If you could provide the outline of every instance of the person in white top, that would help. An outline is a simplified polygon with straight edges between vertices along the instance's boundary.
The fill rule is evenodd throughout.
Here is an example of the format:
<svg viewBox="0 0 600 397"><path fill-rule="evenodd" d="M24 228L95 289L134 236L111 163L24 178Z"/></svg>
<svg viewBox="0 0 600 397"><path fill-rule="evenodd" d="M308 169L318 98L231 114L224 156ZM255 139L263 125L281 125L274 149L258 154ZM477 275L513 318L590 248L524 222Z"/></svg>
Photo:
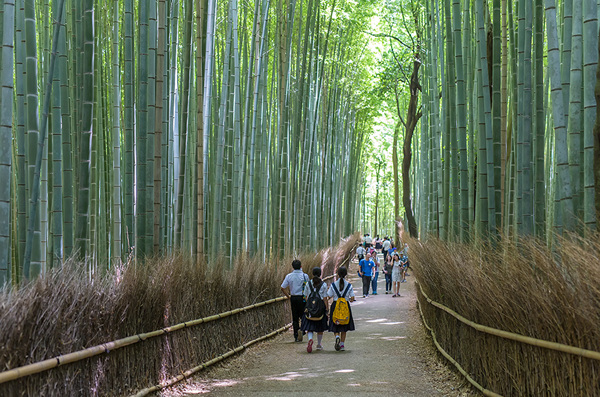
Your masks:
<svg viewBox="0 0 600 397"><path fill-rule="evenodd" d="M292 322L294 337L296 342L301 342L303 338L303 332L299 331L300 327L300 320L304 311L304 305L303 290L304 286L309 280L308 275L301 270L301 261L296 259L292 263L293 271L287 275L281 285L281 289L285 296L289 298L290 300L292 316Z"/></svg>
<svg viewBox="0 0 600 397"><path fill-rule="evenodd" d="M388 252L391 247L391 243L388 237L386 236L382 245L382 252L384 260L388 259L387 258Z"/></svg>
<svg viewBox="0 0 600 397"><path fill-rule="evenodd" d="M332 283L326 295L334 299L330 309L330 313L334 313L336 304L339 297L344 297L349 302L354 302L355 296L352 285L345 280L347 273L347 268L342 266L337 269L338 280ZM349 304L349 323L344 325L336 324L330 315L329 326L329 332L334 332L336 340L335 343L335 350L340 351L345 351L346 331L354 331L355 327L351 309Z"/></svg>
<svg viewBox="0 0 600 397"><path fill-rule="evenodd" d="M364 242L366 243L366 247L368 248L371 247L373 239L372 238L369 234L366 234L364 238Z"/></svg>
<svg viewBox="0 0 600 397"><path fill-rule="evenodd" d="M308 339L307 352L312 353L313 339L314 332L317 332L317 350L323 350L322 341L324 331L328 329L328 321L327 310L321 319L316 321L310 320L306 317L306 313L303 317L300 330L307 333ZM327 294L327 284L321 280L321 276L322 272L320 267L315 267L312 271L313 279L308 282L304 288L304 297L308 299L312 290L316 291L325 304L325 310L327 307L327 303L328 299Z"/></svg>
<svg viewBox="0 0 600 397"><path fill-rule="evenodd" d="M359 261L363 259L364 259L365 256L367 251L363 245L360 245L356 250L356 254L357 258Z"/></svg>

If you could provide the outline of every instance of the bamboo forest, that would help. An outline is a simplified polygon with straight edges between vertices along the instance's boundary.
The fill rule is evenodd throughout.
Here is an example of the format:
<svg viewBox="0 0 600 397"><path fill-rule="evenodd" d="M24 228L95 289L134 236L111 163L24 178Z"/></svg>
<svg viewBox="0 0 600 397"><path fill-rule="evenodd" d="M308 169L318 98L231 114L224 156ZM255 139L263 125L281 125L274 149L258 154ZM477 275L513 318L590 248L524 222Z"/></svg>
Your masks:
<svg viewBox="0 0 600 397"><path fill-rule="evenodd" d="M391 300L389 311L412 307L429 346L474 390L489 395L592 396L600 390L600 376L594 369L600 359L600 289L600 236L597 231L600 212L600 0L0 0L0 335L6 354L0 363L0 395L125 395L160 383L164 389L167 379L269 333L287 331L291 311L279 289L293 259L301 259L304 273L341 280L340 268L361 280L364 294L363 256L356 248L389 239L410 260L409 301ZM170 333L184 323L183 336L159 336L154 342L113 352L127 336L145 340L154 329ZM64 367L59 358L101 346L98 355ZM206 317L239 309L241 318L205 326ZM374 253L381 258L380 295L389 293L383 271L391 251ZM45 373L41 363L53 359L62 368ZM113 376L125 367L127 383ZM253 329L236 335L225 329ZM186 329L193 319L201 329Z"/></svg>

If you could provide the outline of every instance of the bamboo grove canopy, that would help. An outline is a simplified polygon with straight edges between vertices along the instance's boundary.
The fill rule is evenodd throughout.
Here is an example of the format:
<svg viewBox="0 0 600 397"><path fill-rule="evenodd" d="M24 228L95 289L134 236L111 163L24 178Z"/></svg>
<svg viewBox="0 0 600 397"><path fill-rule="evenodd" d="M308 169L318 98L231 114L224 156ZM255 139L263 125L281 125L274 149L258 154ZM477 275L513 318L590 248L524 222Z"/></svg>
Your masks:
<svg viewBox="0 0 600 397"><path fill-rule="evenodd" d="M414 144L418 157L414 191L417 217L421 235L433 234L443 239L464 242L475 236L494 236L501 233L512 236L537 236L552 241L552 236L566 232L584 233L595 229L600 208L600 144L596 100L594 89L598 90L598 4L596 0L454 1L425 0L419 4L421 19L423 72L421 76L423 116L420 135Z"/></svg>
<svg viewBox="0 0 600 397"><path fill-rule="evenodd" d="M360 98L370 83L362 61L372 64L362 32L370 19L372 4L332 0L257 0L253 2L202 0L17 0L0 2L1 68L2 89L0 124L0 285L32 277L61 264L65 257L78 254L95 272L134 255L139 258L181 250L191 255L230 256L241 250L264 257L326 246L353 232L359 192L352 188L361 176L362 143L373 112Z"/></svg>
<svg viewBox="0 0 600 397"><path fill-rule="evenodd" d="M214 259L219 253L229 258L241 251L265 257L324 247L366 225L364 219L377 219L378 204L367 209L365 197L376 190L366 186L393 159L394 209L379 209L399 220L403 213L411 235L467 242L475 237L536 236L552 241L552 235L596 229L600 202L600 135L594 91L598 78L598 0L257 0L250 2L203 0L7 0L0 2L0 79L0 284L30 278L61 263L70 254L86 260L93 271L130 258L164 254L177 250ZM382 113L392 114L393 154L374 155L378 148L369 138ZM369 43L379 40L381 57L378 61Z"/></svg>

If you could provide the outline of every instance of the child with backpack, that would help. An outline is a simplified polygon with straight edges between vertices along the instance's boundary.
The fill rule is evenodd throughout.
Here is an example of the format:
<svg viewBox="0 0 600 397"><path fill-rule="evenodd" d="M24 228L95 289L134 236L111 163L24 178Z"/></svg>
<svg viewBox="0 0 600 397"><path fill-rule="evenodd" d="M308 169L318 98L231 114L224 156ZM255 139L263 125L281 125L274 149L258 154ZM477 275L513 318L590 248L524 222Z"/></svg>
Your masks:
<svg viewBox="0 0 600 397"><path fill-rule="evenodd" d="M329 322L329 332L334 332L335 336L335 351L344 351L346 335L347 331L354 331L355 327L349 302L354 302L355 296L352 285L345 280L348 270L344 267L339 267L337 271L338 279L330 287L326 295L333 298L333 302L331 306L331 314Z"/></svg>
<svg viewBox="0 0 600 397"><path fill-rule="evenodd" d="M315 267L312 271L313 278L305 286L303 294L306 298L306 302L304 314L301 325L301 331L306 332L308 337L307 353L311 353L313 349L313 338L315 331L317 334L317 350L323 350L322 343L323 332L328 328L327 315L327 308L325 300L327 299L327 285L320 278L322 273L320 267Z"/></svg>

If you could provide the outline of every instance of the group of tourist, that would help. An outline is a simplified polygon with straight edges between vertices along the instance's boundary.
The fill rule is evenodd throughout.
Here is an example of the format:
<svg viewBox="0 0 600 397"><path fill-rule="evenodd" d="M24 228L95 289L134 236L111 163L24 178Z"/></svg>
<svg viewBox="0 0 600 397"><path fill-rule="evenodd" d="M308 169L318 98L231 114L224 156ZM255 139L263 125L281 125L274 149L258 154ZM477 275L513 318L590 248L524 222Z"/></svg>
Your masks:
<svg viewBox="0 0 600 397"><path fill-rule="evenodd" d="M367 234L366 234L361 245L356 249L356 255L359 262L359 268L358 275L362 278L363 288L363 298L368 298L370 289L372 288L372 294L377 295L377 285L380 268L385 277L386 294L393 293L392 297L400 297L400 284L406 282L407 270L409 266L408 255L408 246L406 243L400 252L394 247L392 241L387 236L381 241L378 235L375 240L375 247L373 247L373 239ZM378 256L379 249L383 257L381 264Z"/></svg>
<svg viewBox="0 0 600 397"><path fill-rule="evenodd" d="M354 301L355 295L352 285L345 279L347 275L347 268L343 266L339 267L337 271L338 279L328 287L321 279L321 267L316 267L312 269L313 278L309 280L307 275L301 269L301 264L300 260L293 260L292 265L293 271L286 276L281 286L282 292L290 299L292 312L292 324L295 341L302 342L304 333L308 336L307 352L312 353L314 342L314 334L317 333L317 341L316 350L323 350L322 338L325 331L334 333L335 339L334 347L336 351L345 351L346 332L356 330L349 303ZM335 309L338 305L346 308L345 320L337 319L335 315L340 311ZM311 310L316 303L323 304L322 313L313 314ZM332 300L331 307L327 310L330 298ZM322 302L313 302L318 300Z"/></svg>
<svg viewBox="0 0 600 397"><path fill-rule="evenodd" d="M296 259L292 263L293 271L286 276L281 286L281 290L290 300L292 316L292 325L295 342L302 342L304 334L308 335L308 341L306 349L309 354L313 351L314 339L316 334L316 350L323 350L323 336L325 331L334 333L335 339L334 347L336 351L345 351L346 332L355 330L350 303L355 301L355 293L351 284L345 280L347 273L347 268L342 266L337 269L337 280L328 286L321 278L322 271L320 267L312 268L312 278L302 271L300 261ZM382 241L377 237L374 242L367 233L362 244L356 249L356 255L359 260L358 276L362 278L363 292L363 298L368 298L371 286L373 291L373 295L377 295L377 281L380 268L386 278L386 294L393 293L392 297L400 297L400 284L406 281L406 271L409 265L408 258L408 244L399 253L394 247L392 241L386 236ZM383 255L383 265L379 264L378 249Z"/></svg>

